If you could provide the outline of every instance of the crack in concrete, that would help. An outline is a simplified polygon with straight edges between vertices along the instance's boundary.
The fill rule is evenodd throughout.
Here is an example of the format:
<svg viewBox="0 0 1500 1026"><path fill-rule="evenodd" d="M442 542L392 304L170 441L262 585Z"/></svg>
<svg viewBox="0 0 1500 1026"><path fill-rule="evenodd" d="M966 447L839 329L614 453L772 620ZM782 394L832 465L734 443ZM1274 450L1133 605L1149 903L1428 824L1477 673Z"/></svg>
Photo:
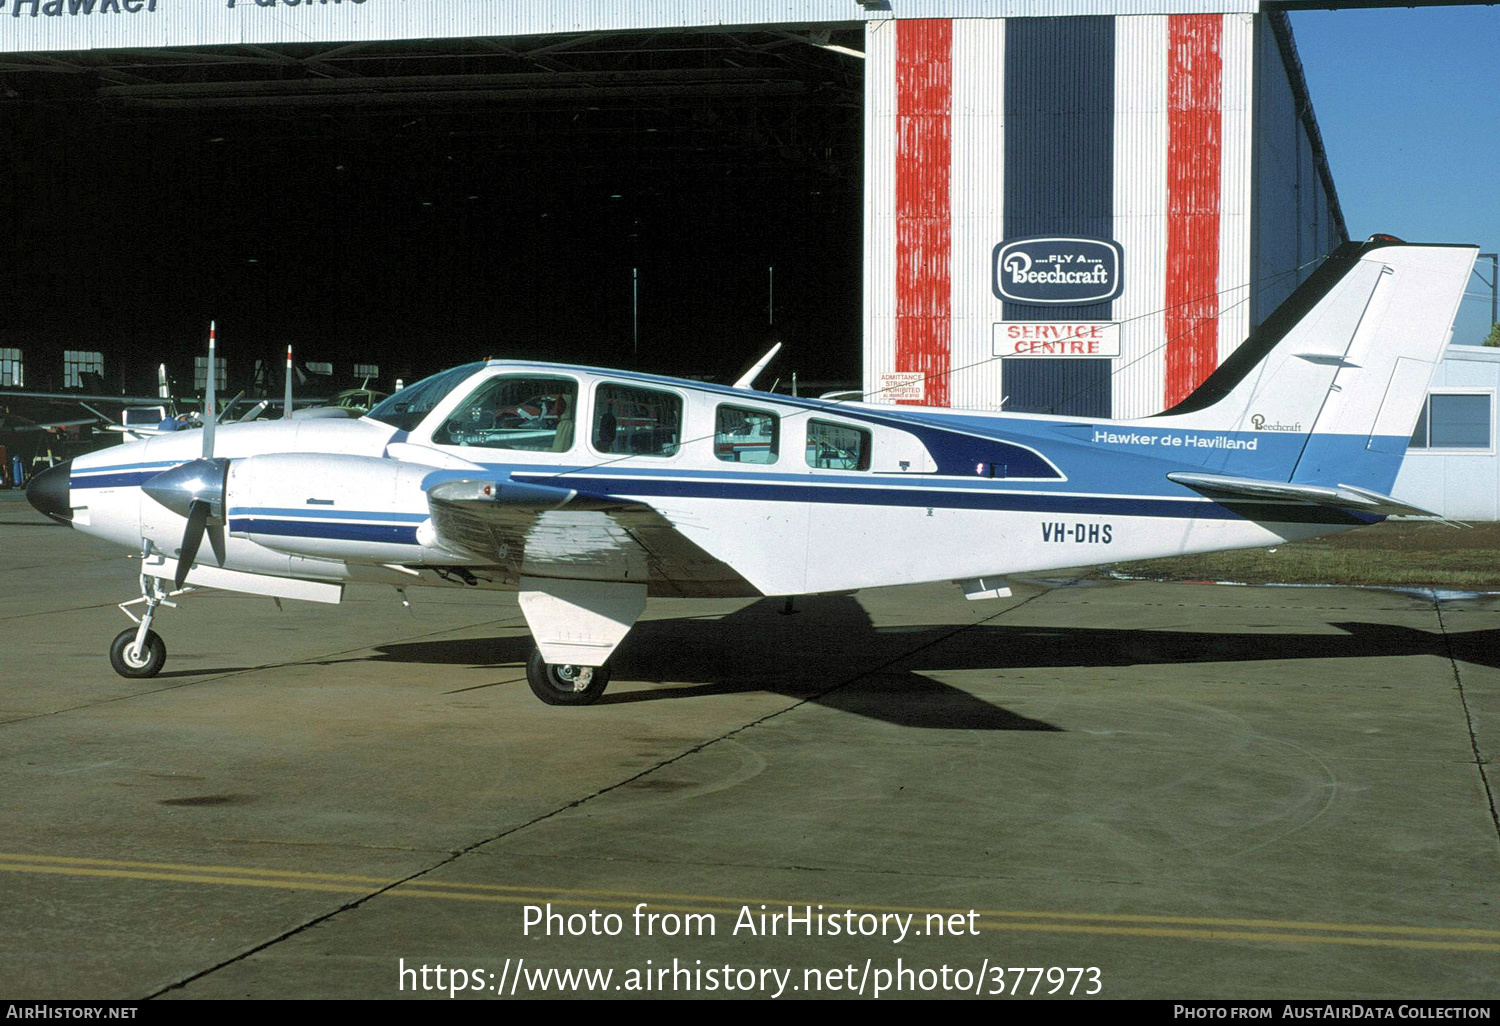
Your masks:
<svg viewBox="0 0 1500 1026"><path fill-rule="evenodd" d="M351 911L396 888L429 875L488 845L528 829L626 786L661 769L674 764L717 744L816 701L869 676L876 675L964 632L1022 608L1056 589L1050 589L1038 593L982 619L957 627L937 638L915 647L875 667L860 671L822 690L710 739L694 745L639 772L492 836L467 845L432 865L370 892L218 963L148 994L143 1000L151 1000L177 990L249 958L346 912Z"/></svg>
<svg viewBox="0 0 1500 1026"><path fill-rule="evenodd" d="M1499 841L1500 839L1500 813L1498 813L1493 789L1480 751L1473 719L1457 660L1454 655L1442 614L1441 601L1434 596L1433 604L1461 703L1473 755L1488 803L1490 815Z"/></svg>

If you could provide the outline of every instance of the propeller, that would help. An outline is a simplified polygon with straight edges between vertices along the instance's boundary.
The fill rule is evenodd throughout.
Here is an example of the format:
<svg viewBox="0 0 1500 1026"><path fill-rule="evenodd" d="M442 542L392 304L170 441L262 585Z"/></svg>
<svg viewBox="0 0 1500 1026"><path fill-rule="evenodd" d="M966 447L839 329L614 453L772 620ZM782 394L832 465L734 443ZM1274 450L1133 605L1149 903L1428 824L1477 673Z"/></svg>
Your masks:
<svg viewBox="0 0 1500 1026"><path fill-rule="evenodd" d="M289 343L287 349L283 415L283 419L291 419L293 410L292 391L293 363L292 347Z"/></svg>
<svg viewBox="0 0 1500 1026"><path fill-rule="evenodd" d="M217 420L218 423L224 423L231 412L244 396L244 390L241 390L230 402L225 405L218 415Z"/></svg>
<svg viewBox="0 0 1500 1026"><path fill-rule="evenodd" d="M224 502L230 461L226 458L214 458L214 435L218 418L215 409L216 395L215 326L211 321L209 337L208 363L203 412L202 457L170 469L147 480L142 486L144 492L161 505L186 519L187 523L179 552L174 584L176 589L182 589L206 533L219 566L225 562L224 526L226 522Z"/></svg>
<svg viewBox="0 0 1500 1026"><path fill-rule="evenodd" d="M216 411L216 337L215 322L211 321L208 342L208 357L205 392L203 404L203 417L204 427L202 455L204 459L212 459L213 454L214 432L217 420Z"/></svg>

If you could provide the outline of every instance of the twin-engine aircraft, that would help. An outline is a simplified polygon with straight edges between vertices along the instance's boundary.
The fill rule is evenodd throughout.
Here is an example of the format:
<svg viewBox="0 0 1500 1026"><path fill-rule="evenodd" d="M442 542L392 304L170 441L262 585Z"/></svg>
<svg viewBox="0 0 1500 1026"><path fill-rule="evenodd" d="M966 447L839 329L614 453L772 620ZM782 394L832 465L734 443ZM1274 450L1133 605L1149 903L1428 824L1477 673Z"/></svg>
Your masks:
<svg viewBox="0 0 1500 1026"><path fill-rule="evenodd" d="M395 393L358 421L286 420L214 426L210 393L204 431L162 435L80 457L34 477L27 494L33 506L54 519L141 552L142 568L133 625L110 645L113 668L127 677L150 677L162 669L166 647L151 626L164 603L197 586L336 604L348 583L514 590L536 643L527 674L534 694L552 705L587 705L605 691L610 657L653 596L786 596L953 579L973 600L1009 595L1003 577L1019 572L1275 544L1372 523L1390 515L1433 515L1389 495L1477 252L1473 247L1420 246L1379 238L1342 247L1185 401L1162 414L1128 422L807 399L640 374L574 366L495 360L454 367Z"/></svg>

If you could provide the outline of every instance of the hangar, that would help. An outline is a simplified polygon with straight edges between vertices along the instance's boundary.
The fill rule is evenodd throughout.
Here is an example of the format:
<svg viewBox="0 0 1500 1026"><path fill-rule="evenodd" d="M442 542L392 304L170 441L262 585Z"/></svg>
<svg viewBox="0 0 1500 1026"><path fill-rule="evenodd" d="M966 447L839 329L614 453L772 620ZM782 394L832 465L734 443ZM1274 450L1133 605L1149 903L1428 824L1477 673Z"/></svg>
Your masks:
<svg viewBox="0 0 1500 1026"><path fill-rule="evenodd" d="M813 0L614 4L585 0L5 0L0 3L0 126L9 166L0 205L7 300L0 309L0 375L31 388L78 387L87 371L125 392L145 391L165 358L183 387L209 318L217 318L231 387L289 343L342 376L411 377L490 352L721 376L744 364L773 336L790 343L785 368L809 379L856 381L884 400L1128 418L1167 408L1204 378L1347 234L1285 15L1250 0Z"/></svg>

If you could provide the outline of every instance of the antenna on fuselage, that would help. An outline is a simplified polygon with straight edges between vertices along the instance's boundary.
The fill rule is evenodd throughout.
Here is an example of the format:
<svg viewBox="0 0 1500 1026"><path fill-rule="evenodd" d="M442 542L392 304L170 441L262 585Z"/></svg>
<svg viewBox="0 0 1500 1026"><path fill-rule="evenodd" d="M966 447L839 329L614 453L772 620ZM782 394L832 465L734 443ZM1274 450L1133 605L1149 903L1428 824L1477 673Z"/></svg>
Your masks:
<svg viewBox="0 0 1500 1026"><path fill-rule="evenodd" d="M746 389L751 388L755 379L777 354L782 347L782 342L776 342L755 364L738 379L734 383L732 387Z"/></svg>

